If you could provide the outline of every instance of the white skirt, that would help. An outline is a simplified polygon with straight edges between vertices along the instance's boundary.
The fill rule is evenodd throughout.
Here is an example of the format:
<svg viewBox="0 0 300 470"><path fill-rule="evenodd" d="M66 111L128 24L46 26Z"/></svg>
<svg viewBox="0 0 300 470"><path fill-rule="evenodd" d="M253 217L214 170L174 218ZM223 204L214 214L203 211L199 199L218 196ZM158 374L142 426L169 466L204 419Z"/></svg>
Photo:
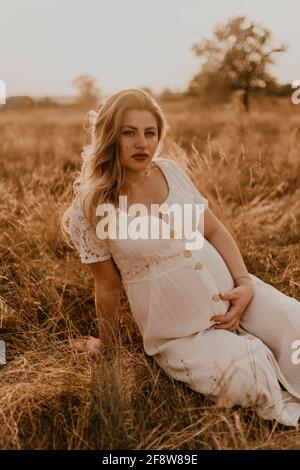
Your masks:
<svg viewBox="0 0 300 470"><path fill-rule="evenodd" d="M281 423L288 426L296 426L300 417L300 367L295 348L295 341L300 340L300 301L288 296L251 274L254 284L254 296L243 315L238 329L235 333L224 329L209 330L211 323L210 318L217 314L223 314L228 310L230 302L218 299L217 293L230 290L234 287L234 281L222 257L206 239L201 250L193 251L191 257L184 257L176 261L152 267L147 277L125 284L131 310L142 335L146 353L152 356L168 375L187 384L190 388L206 395L218 406L230 407L234 405L248 406L254 405L259 416L266 419L276 419ZM281 387L280 382L286 390Z"/></svg>

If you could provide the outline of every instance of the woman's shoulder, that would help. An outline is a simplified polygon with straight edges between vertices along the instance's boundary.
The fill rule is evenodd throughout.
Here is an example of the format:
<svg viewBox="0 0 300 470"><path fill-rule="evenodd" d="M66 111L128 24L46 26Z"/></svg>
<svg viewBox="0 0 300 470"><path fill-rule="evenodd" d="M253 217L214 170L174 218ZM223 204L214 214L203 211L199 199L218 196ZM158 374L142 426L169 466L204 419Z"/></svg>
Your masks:
<svg viewBox="0 0 300 470"><path fill-rule="evenodd" d="M169 172L174 175L178 177L182 177L187 176L187 175L183 167L180 163L173 159L169 157L162 156L158 158L153 161L157 163L160 165Z"/></svg>
<svg viewBox="0 0 300 470"><path fill-rule="evenodd" d="M69 219L68 228L71 239L80 256L82 263L90 263L107 260L111 257L111 256L107 240L99 239L85 216L81 207L79 199L76 199L73 204L69 212Z"/></svg>
<svg viewBox="0 0 300 470"><path fill-rule="evenodd" d="M172 165L176 164L175 160L169 157L165 156L160 156L153 159L154 163L155 162L161 163L165 165Z"/></svg>
<svg viewBox="0 0 300 470"><path fill-rule="evenodd" d="M68 213L69 223L69 227L71 231L81 230L88 228L89 226L88 222L85 216L81 207L80 202L78 198L76 198L73 202L70 208Z"/></svg>
<svg viewBox="0 0 300 470"><path fill-rule="evenodd" d="M192 193L195 198L195 202L199 203L204 204L205 208L209 207L208 206L208 200L203 196L195 185L185 169L182 164L178 162L173 159L166 157L159 157L159 160L166 170L171 174L174 181L177 181L178 186L183 190L183 188Z"/></svg>
<svg viewBox="0 0 300 470"><path fill-rule="evenodd" d="M172 171L180 170L183 171L183 168L179 165L181 164L177 163L174 159L168 157L162 156L155 158L153 161L158 164L163 166L163 167L168 169Z"/></svg>

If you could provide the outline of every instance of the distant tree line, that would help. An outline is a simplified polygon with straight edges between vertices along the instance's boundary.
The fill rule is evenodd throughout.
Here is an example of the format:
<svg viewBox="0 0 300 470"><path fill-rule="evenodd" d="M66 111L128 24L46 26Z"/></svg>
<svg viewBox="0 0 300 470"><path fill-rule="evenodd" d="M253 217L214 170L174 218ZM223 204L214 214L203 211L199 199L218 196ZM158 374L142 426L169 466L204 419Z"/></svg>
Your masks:
<svg viewBox="0 0 300 470"><path fill-rule="evenodd" d="M248 110L251 95L268 95L285 96L291 94L291 84L280 84L270 72L270 67L274 62L274 55L288 50L285 44L274 47L271 31L248 19L244 16L237 16L228 19L225 23L217 26L214 31L211 39L204 38L200 43L192 45L191 50L201 61L200 70L192 78L186 90L182 91L171 91L168 87L156 96L149 86L142 88L154 97L164 101L175 101L187 97L198 97L210 102L218 102L226 100L238 91L245 109ZM29 97L11 97L7 99L7 107L23 107L69 105L77 104L87 109L96 108L102 96L100 89L95 78L88 74L78 76L72 81L72 85L77 89L77 97L71 101L63 103L47 97L33 100Z"/></svg>

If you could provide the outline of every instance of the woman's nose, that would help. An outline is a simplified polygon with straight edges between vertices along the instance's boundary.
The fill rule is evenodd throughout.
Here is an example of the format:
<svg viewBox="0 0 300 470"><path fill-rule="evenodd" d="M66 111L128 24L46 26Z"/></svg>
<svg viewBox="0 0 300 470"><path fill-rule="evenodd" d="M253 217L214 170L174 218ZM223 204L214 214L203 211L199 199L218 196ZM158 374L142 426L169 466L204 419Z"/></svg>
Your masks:
<svg viewBox="0 0 300 470"><path fill-rule="evenodd" d="M145 136L137 136L136 142L136 146L140 147L144 147L148 145L147 144Z"/></svg>

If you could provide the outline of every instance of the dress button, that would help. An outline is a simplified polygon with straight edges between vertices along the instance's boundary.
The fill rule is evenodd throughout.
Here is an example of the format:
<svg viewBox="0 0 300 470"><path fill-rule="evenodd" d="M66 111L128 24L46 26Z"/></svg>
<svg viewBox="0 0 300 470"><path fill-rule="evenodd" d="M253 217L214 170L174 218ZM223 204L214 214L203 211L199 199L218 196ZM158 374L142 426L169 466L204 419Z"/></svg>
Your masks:
<svg viewBox="0 0 300 470"><path fill-rule="evenodd" d="M169 219L169 218L168 214L160 212L159 211L159 216L158 214L159 219L164 220L166 223Z"/></svg>
<svg viewBox="0 0 300 470"><path fill-rule="evenodd" d="M199 270L203 269L204 265L202 262L198 262L194 265L194 269Z"/></svg>
<svg viewBox="0 0 300 470"><path fill-rule="evenodd" d="M220 294L216 294L212 296L212 300L215 301L220 301L221 299L219 295Z"/></svg>
<svg viewBox="0 0 300 470"><path fill-rule="evenodd" d="M192 256L192 252L190 250L186 250L184 251L184 255L186 258L190 258Z"/></svg>

